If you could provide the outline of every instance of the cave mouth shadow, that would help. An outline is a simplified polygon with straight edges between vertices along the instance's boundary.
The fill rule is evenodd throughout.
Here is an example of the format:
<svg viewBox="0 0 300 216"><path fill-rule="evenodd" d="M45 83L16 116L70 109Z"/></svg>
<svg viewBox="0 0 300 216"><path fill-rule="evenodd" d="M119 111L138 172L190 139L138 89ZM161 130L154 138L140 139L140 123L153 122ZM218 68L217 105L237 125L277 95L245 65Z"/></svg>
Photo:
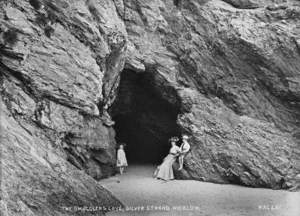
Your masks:
<svg viewBox="0 0 300 216"><path fill-rule="evenodd" d="M110 110L110 113L115 123L114 127L116 134L116 139L117 143L126 143L125 150L127 158L129 164L160 164L165 156L167 155L171 146L168 141L171 136L180 136L180 129L176 122L179 111L179 107L162 98L157 87L153 86L153 79L149 73L137 73L131 70L124 70L121 75L120 83L116 99Z"/></svg>

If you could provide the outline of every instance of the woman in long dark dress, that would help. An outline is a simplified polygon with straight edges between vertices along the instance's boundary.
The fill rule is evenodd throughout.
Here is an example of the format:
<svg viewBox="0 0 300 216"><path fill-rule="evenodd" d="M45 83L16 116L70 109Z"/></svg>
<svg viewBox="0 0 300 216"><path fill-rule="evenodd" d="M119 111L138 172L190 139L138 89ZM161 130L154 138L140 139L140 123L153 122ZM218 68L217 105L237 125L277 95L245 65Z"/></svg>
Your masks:
<svg viewBox="0 0 300 216"><path fill-rule="evenodd" d="M178 141L178 137L174 137L170 139L171 145L171 147L169 153L164 159L162 163L156 170L154 174L154 177L158 179L161 179L166 181L174 179L174 175L172 166L178 156L180 152L180 148L176 145L176 141Z"/></svg>

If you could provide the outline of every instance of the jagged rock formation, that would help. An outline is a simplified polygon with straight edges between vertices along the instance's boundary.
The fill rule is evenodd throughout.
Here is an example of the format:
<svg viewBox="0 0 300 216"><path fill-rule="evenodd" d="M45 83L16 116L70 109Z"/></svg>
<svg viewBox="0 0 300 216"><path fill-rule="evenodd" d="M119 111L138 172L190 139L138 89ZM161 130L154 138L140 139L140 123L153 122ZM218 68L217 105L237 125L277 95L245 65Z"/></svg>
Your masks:
<svg viewBox="0 0 300 216"><path fill-rule="evenodd" d="M100 203L102 198L108 197L109 202L119 204L79 168L97 180L113 174L115 161L115 130L108 112L123 111L117 107L111 110L117 96L121 73L123 69L149 75L149 86L167 103L179 110L177 126L191 137L192 150L187 156L184 170L176 175L181 178L187 178L224 183L235 183L258 187L286 188L294 186L294 178L300 171L299 125L300 121L300 48L299 27L300 2L295 0L282 1L178 0L102 0L61 1L47 0L11 0L0 2L1 106L2 183L4 192L1 204L9 215L53 215L50 209L57 208L55 215L61 214L56 203L50 202L46 206L44 201L50 199L68 205L93 202ZM18 187L28 187L33 193L22 193L9 184L13 180Z"/></svg>
<svg viewBox="0 0 300 216"><path fill-rule="evenodd" d="M222 1L194 1L177 1L176 5L171 1L126 1L124 17L129 38L129 53L125 67L154 74L156 87L162 91L161 96L171 103L179 103L182 113L178 118L178 124L192 135L193 148L187 159L186 169L178 176L217 182L233 182L253 186L274 187L272 188L286 187L291 183L284 183L299 171L299 48L297 34L299 30L299 2L293 1L276 5L265 6L267 2L252 10L237 9L243 7L243 1L235 7ZM165 89L175 89L175 95Z"/></svg>
<svg viewBox="0 0 300 216"><path fill-rule="evenodd" d="M16 1L0 1L1 57L1 123L2 173L1 177L3 194L1 206L5 215L74 215L74 212L67 212L61 207L68 206L88 206L121 205L109 192L99 186L96 181L78 169L83 170L95 179L102 178L114 174L115 154L114 130L104 125L110 123L107 117L100 118L102 103L110 103L109 95L116 78L124 64L126 34L124 25L118 17L113 2L109 1L43 1ZM99 210L91 213L96 214L103 212Z"/></svg>
<svg viewBox="0 0 300 216"><path fill-rule="evenodd" d="M75 207L89 207L112 206L119 207L123 205L118 201L107 191L103 188L91 177L76 168L67 162L63 149L58 145L54 145L49 136L54 135L50 131L47 135L44 131L38 129L25 119L16 119L9 108L5 106L5 101L1 100L1 125L2 123L1 133L1 215L27 216L34 215L103 215L107 210L81 211L76 211ZM18 87L15 86L14 93L25 101L28 97L24 94L22 95L17 92ZM18 104L30 109L30 104L23 104Z"/></svg>

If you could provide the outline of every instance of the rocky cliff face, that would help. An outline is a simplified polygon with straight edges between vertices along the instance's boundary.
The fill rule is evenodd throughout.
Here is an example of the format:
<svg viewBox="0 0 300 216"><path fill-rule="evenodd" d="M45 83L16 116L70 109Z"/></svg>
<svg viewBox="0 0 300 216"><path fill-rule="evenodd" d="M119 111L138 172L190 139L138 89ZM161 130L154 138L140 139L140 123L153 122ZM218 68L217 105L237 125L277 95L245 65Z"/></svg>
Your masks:
<svg viewBox="0 0 300 216"><path fill-rule="evenodd" d="M109 119L101 117L103 103L110 103L110 93L124 64L126 33L124 23L118 18L113 1L18 1L0 1L1 31L1 123L2 173L1 177L3 193L2 206L4 210L4 215L74 215L74 213L66 211L61 207L76 206L94 206L121 205L118 201L108 192L98 185L92 177L97 179L112 175L115 158L114 130L104 124L109 124ZM99 210L94 214L103 212Z"/></svg>
<svg viewBox="0 0 300 216"><path fill-rule="evenodd" d="M176 175L180 178L226 183L234 183L257 187L288 188L294 185L294 176L300 172L300 149L299 145L300 133L300 36L300 1L260 1L182 0L102 0L59 0L10 0L0 2L1 106L2 181L3 197L1 204L8 215L42 215L54 215L50 210L55 207L55 216L63 213L59 205L74 205L94 202L101 204L103 200L118 205L116 201L89 176L99 179L113 174L115 161L115 126L108 113L124 112L118 106L111 110L117 97L121 73L124 69L147 75L150 87L158 96L172 107L178 109L177 124L181 131L190 135L191 152L187 155L184 170Z"/></svg>
<svg viewBox="0 0 300 216"><path fill-rule="evenodd" d="M154 74L155 86L164 98L170 102L180 104L181 113L177 121L183 130L192 135L192 150L187 157L186 169L178 176L208 181L237 183L252 186L277 188L290 186L290 178L299 172L299 67L299 16L299 1L264 2L259 1L191 1L125 1L123 17L129 37L128 49L129 53L125 67ZM245 6L246 2L256 7Z"/></svg>

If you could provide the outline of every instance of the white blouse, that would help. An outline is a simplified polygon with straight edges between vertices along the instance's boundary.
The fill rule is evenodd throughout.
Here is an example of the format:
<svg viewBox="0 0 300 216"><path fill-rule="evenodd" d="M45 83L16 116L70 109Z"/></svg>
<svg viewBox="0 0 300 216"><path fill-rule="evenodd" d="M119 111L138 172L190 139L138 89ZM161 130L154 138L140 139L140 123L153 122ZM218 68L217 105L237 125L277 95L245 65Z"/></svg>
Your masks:
<svg viewBox="0 0 300 216"><path fill-rule="evenodd" d="M180 152L180 148L179 147L175 145L176 146L174 146L170 149L170 153L173 154L178 154L176 153Z"/></svg>

